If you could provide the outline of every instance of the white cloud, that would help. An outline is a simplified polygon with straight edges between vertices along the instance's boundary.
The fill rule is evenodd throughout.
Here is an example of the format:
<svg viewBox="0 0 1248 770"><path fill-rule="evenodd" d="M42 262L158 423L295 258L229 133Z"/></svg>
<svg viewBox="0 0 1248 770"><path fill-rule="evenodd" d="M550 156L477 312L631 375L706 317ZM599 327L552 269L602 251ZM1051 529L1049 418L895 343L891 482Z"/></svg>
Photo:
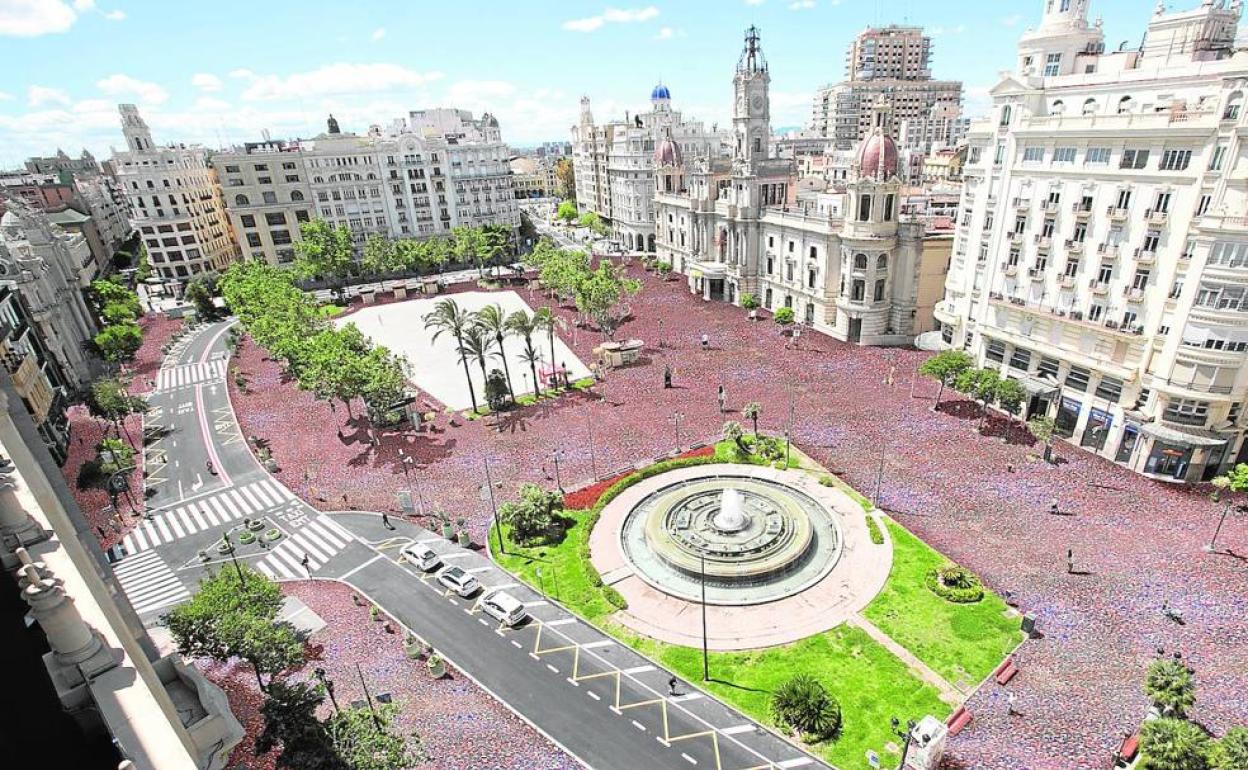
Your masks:
<svg viewBox="0 0 1248 770"><path fill-rule="evenodd" d="M104 18L110 21L121 21L126 18L126 14L124 11L117 9L104 13Z"/></svg>
<svg viewBox="0 0 1248 770"><path fill-rule="evenodd" d="M758 6L763 4L766 0L744 0L746 5L754 6Z"/></svg>
<svg viewBox="0 0 1248 770"><path fill-rule="evenodd" d="M241 68L230 71L228 74L231 78L248 79L252 79L256 77L254 72L245 68Z"/></svg>
<svg viewBox="0 0 1248 770"><path fill-rule="evenodd" d="M665 26L660 28L654 37L655 40L667 40L679 37L684 37L686 32L682 29Z"/></svg>
<svg viewBox="0 0 1248 770"><path fill-rule="evenodd" d="M75 11L81 12L94 10L95 6L94 0L74 0L73 5Z"/></svg>
<svg viewBox="0 0 1248 770"><path fill-rule="evenodd" d="M228 111L233 107L230 103L223 100L212 97L199 97L193 104L192 109L197 112L224 112Z"/></svg>
<svg viewBox="0 0 1248 770"><path fill-rule="evenodd" d="M205 92L216 92L221 90L223 86L221 79L215 75L208 73L198 73L192 76L191 82L194 87Z"/></svg>
<svg viewBox="0 0 1248 770"><path fill-rule="evenodd" d="M789 4L788 8L791 10L806 10L813 9L816 5L815 0L795 0Z"/></svg>
<svg viewBox="0 0 1248 770"><path fill-rule="evenodd" d="M27 96L29 106L36 107L57 103L67 105L71 102L69 95L63 90L37 85L32 85L28 87Z"/></svg>
<svg viewBox="0 0 1248 770"><path fill-rule="evenodd" d="M568 31L587 32L595 31L608 23L635 23L648 21L658 16L660 12L656 6L651 5L643 8L633 9L624 9L608 8L598 15L565 21L562 25L563 29Z"/></svg>
<svg viewBox="0 0 1248 770"><path fill-rule="evenodd" d="M155 83L139 80L123 74L115 74L96 82L97 87L104 93L110 96L135 96L139 102L149 104L161 104L168 99L168 92L162 87Z"/></svg>
<svg viewBox="0 0 1248 770"><path fill-rule="evenodd" d="M13 95L6 92L0 92L0 101L9 101L14 99Z"/></svg>
<svg viewBox="0 0 1248 770"><path fill-rule="evenodd" d="M62 0L0 0L0 36L32 37L65 32L73 25L77 18L75 11Z"/></svg>
<svg viewBox="0 0 1248 770"><path fill-rule="evenodd" d="M335 63L310 71L285 76L230 73L236 76L250 79L251 83L242 95L244 99L250 101L324 97L322 96L382 92L403 89L421 88L442 77L440 71L420 72L398 65L385 63L363 64Z"/></svg>
<svg viewBox="0 0 1248 770"><path fill-rule="evenodd" d="M387 31L385 27L378 27L371 35L371 39L374 41L378 41L384 38Z"/></svg>

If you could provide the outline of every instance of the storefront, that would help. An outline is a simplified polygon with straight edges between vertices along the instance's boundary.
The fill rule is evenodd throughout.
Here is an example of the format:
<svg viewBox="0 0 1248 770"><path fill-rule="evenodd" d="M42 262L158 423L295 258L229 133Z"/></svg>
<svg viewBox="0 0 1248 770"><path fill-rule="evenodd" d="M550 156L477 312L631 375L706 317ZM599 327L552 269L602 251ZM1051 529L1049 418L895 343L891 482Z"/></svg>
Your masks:
<svg viewBox="0 0 1248 770"><path fill-rule="evenodd" d="M1081 447L1089 448L1098 453L1104 448L1112 423L1112 418L1109 413L1099 409L1091 408L1080 442Z"/></svg>
<svg viewBox="0 0 1248 770"><path fill-rule="evenodd" d="M1114 461L1130 465L1136 449L1139 444L1140 434L1138 425L1128 423L1124 428L1120 443Z"/></svg>
<svg viewBox="0 0 1248 770"><path fill-rule="evenodd" d="M1169 480L1182 481L1211 478L1218 472L1228 449L1228 443L1232 438L1204 428L1181 428L1158 422L1141 425L1141 431L1152 440L1142 471L1153 476Z"/></svg>
<svg viewBox="0 0 1248 770"><path fill-rule="evenodd" d="M1074 434L1082 407L1081 402L1064 396L1060 402L1058 411L1055 420L1055 434L1063 438L1071 438Z"/></svg>

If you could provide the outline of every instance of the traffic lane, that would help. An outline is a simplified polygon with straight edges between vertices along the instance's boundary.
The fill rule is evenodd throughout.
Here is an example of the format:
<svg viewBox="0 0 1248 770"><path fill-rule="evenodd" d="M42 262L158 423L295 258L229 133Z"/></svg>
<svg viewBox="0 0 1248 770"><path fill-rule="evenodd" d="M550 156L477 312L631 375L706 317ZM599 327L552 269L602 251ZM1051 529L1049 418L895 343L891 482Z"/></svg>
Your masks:
<svg viewBox="0 0 1248 770"><path fill-rule="evenodd" d="M164 451L167 464L156 472L156 477L166 479L161 483L150 486L152 492L148 499L148 508L164 507L175 503L186 497L224 488L224 480L208 472L207 463L210 457L204 442L198 414L195 410L195 399L189 391L157 394L148 401L160 410L148 419L170 431L153 448Z"/></svg>
<svg viewBox="0 0 1248 770"><path fill-rule="evenodd" d="M512 645L505 634L500 636L463 610L471 607L473 601L456 599L454 605L389 559L380 559L363 567L346 580L447 656L501 701L521 713L587 765L598 770L634 770L638 768L689 768L689 762L605 708L586 708L586 704L569 699L575 692L561 676L553 675L542 661L533 659Z"/></svg>

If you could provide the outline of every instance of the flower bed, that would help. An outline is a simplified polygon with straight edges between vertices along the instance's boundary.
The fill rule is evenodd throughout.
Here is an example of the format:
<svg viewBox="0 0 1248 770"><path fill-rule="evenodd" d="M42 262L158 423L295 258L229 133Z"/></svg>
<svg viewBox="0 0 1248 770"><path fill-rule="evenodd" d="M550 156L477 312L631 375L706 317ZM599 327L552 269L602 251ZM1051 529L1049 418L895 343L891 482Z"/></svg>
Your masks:
<svg viewBox="0 0 1248 770"><path fill-rule="evenodd" d="M928 571L925 578L927 587L934 593L950 602L968 604L980 601L984 595L984 591L980 579L969 571L957 566L949 566L938 569L933 569Z"/></svg>
<svg viewBox="0 0 1248 770"><path fill-rule="evenodd" d="M631 471L601 480L565 495L564 500L564 509L577 510L583 510L593 508L603 493L624 479L636 473ZM708 457L715 455L715 446L709 445L682 453L673 459Z"/></svg>

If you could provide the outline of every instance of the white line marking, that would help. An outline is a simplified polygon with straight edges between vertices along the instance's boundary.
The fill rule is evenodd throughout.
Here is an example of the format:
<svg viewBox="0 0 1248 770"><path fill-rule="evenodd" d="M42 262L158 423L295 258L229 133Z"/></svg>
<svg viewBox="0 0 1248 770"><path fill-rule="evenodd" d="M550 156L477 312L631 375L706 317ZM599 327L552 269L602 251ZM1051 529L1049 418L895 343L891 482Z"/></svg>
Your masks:
<svg viewBox="0 0 1248 770"><path fill-rule="evenodd" d="M579 645L583 649L591 649L604 647L613 645L615 642L612 640L601 640Z"/></svg>
<svg viewBox="0 0 1248 770"><path fill-rule="evenodd" d="M596 700L600 700L600 696L594 692L592 691L586 691L589 696L590 697Z"/></svg>
<svg viewBox="0 0 1248 770"><path fill-rule="evenodd" d="M654 665L644 665L622 670L622 673L628 675L643 673L655 670Z"/></svg>
<svg viewBox="0 0 1248 770"><path fill-rule="evenodd" d="M344 582L347 578L361 570L379 560L385 558L383 554L377 554L377 555L365 562L350 570L337 579Z"/></svg>
<svg viewBox="0 0 1248 770"><path fill-rule="evenodd" d="M691 756L686 753L682 752L680 756L687 761L692 764L697 764L697 760Z"/></svg>
<svg viewBox="0 0 1248 770"><path fill-rule="evenodd" d="M679 702L685 702L699 699L704 697L703 693L695 691L679 696L669 698L669 701L674 703Z"/></svg>
<svg viewBox="0 0 1248 770"><path fill-rule="evenodd" d="M756 729L754 724L741 724L719 730L720 733L726 735L732 735L752 731Z"/></svg>
<svg viewBox="0 0 1248 770"><path fill-rule="evenodd" d="M551 672L556 674L560 671L554 666L550 664L546 664L546 666Z"/></svg>
<svg viewBox="0 0 1248 770"><path fill-rule="evenodd" d="M465 570L468 573L473 574L477 574L481 573L486 572L492 569L492 566L488 565L486 566L478 567Z"/></svg>
<svg viewBox="0 0 1248 770"><path fill-rule="evenodd" d="M812 760L808 757L800 757L793 759L784 761L775 764L777 768L790 768L804 766L812 763Z"/></svg>
<svg viewBox="0 0 1248 770"><path fill-rule="evenodd" d="M576 618L561 618L554 620L544 622L544 625L549 626L558 626L576 623Z"/></svg>
<svg viewBox="0 0 1248 770"><path fill-rule="evenodd" d="M642 731L646 730L645 726L636 720L631 720L632 724L638 729Z"/></svg>

